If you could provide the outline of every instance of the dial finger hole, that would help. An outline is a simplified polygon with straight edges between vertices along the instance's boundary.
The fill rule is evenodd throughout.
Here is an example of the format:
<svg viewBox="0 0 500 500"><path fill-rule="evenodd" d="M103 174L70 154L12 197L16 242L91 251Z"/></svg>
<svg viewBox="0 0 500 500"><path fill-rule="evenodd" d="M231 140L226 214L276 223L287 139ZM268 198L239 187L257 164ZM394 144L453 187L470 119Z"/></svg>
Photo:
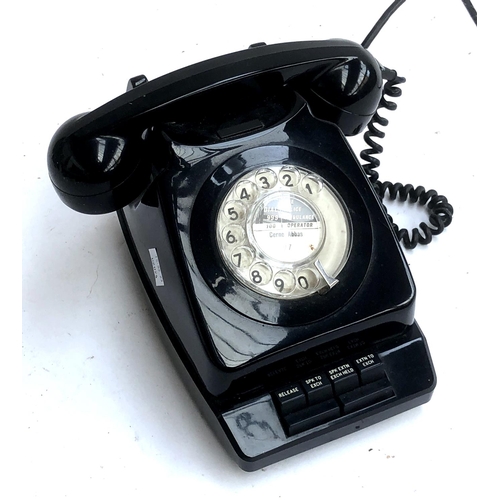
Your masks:
<svg viewBox="0 0 500 500"><path fill-rule="evenodd" d="M245 217L246 211L245 207L242 202L236 201L228 201L224 206L223 213L226 219L232 222L239 222L243 221Z"/></svg>
<svg viewBox="0 0 500 500"><path fill-rule="evenodd" d="M222 240L227 244L231 246L241 245L245 239L245 233L242 227L234 224L232 224L225 227L222 232Z"/></svg>
<svg viewBox="0 0 500 500"><path fill-rule="evenodd" d="M244 203L251 203L257 199L258 193L258 189L255 183L248 180L239 182L236 186L235 191L236 199Z"/></svg>
<svg viewBox="0 0 500 500"><path fill-rule="evenodd" d="M294 167L283 167L280 171L278 176L281 184L286 187L292 188L297 186L300 178L300 174L298 170Z"/></svg>
<svg viewBox="0 0 500 500"><path fill-rule="evenodd" d="M302 180L300 184L301 190L305 195L313 196L319 194L323 187L323 183L321 179L314 175L306 175Z"/></svg>
<svg viewBox="0 0 500 500"><path fill-rule="evenodd" d="M231 262L237 267L241 269L247 268L252 264L254 257L254 253L249 247L241 246L234 249L231 254Z"/></svg>
<svg viewBox="0 0 500 500"><path fill-rule="evenodd" d="M307 291L316 288L319 280L317 274L311 269L305 268L307 269L303 269L297 273L297 283L300 288Z"/></svg>
<svg viewBox="0 0 500 500"><path fill-rule="evenodd" d="M256 262L250 269L249 276L252 283L259 286L263 286L267 284L271 281L272 275L272 270L269 265L263 262Z"/></svg>
<svg viewBox="0 0 500 500"><path fill-rule="evenodd" d="M274 171L266 168L267 169L261 169L256 173L255 178L256 183L260 189L268 190L274 188L277 182L277 176Z"/></svg>
<svg viewBox="0 0 500 500"><path fill-rule="evenodd" d="M287 294L291 293L294 289L296 284L296 279L292 272L287 270L283 270L278 272L274 275L273 284L276 291L282 294Z"/></svg>

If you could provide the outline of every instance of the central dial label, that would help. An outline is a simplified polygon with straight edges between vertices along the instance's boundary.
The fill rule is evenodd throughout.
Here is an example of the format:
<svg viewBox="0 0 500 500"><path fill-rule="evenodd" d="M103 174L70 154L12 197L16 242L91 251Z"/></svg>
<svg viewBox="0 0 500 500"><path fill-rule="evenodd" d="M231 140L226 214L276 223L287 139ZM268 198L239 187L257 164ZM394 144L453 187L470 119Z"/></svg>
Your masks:
<svg viewBox="0 0 500 500"><path fill-rule="evenodd" d="M298 195L291 193L283 192L266 196L256 207L250 222L250 232L257 246L265 256L279 262L296 263L312 258L320 250L324 237L324 226L322 216L305 199Z"/></svg>

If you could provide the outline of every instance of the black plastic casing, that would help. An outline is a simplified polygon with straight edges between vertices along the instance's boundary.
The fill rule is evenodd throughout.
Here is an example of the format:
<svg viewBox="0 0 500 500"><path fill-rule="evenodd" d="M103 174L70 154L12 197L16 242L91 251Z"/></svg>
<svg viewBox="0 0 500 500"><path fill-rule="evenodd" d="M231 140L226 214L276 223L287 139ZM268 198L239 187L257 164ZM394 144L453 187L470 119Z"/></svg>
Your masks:
<svg viewBox="0 0 500 500"><path fill-rule="evenodd" d="M119 212L120 221L143 283L166 332L165 340L174 347L197 399L215 430L242 469L252 471L296 453L354 431L427 401L435 386L435 375L423 335L414 321L415 287L400 248L378 199L337 126L315 118L300 97L296 95L296 104L284 120L262 132L215 144L199 146L173 143L170 152L169 169L156 179L140 203L132 205ZM278 161L313 169L341 193L351 216L356 222L357 236L350 261L336 286L327 295L285 302L259 297L238 285L223 268L215 247L212 216L226 191L248 169ZM325 369L326 365L375 349L383 361L396 397L291 438L284 434L271 395L276 389L290 381ZM238 411L252 415L266 428L273 429L270 440L253 440L237 430ZM155 270L148 251L156 248L165 286L156 286ZM237 304L258 299L260 307L244 315L237 308ZM336 354L325 361L317 358L330 351ZM311 143L310 134L314 132L315 141ZM233 359L228 354L237 353Z"/></svg>
<svg viewBox="0 0 500 500"><path fill-rule="evenodd" d="M344 137L361 132L376 111L382 94L381 68L371 54L357 44L342 39L261 46L202 62L149 82L143 77L133 80L128 92L90 113L68 120L55 134L48 151L49 174L59 196L69 207L89 215L117 211L120 223L143 284L161 322L163 337L201 409L227 449L244 470L252 471L374 423L429 400L435 385L435 374L425 340L414 319L415 288L409 269L382 205ZM329 292L292 300L278 300L261 295L240 284L223 265L216 242L215 216L226 193L246 172L268 165L292 165L316 172L338 194L349 216L353 246L336 284ZM327 410L320 419L302 420L294 428L279 399L284 386L304 387L305 379L329 372L332 367L352 365L365 358L379 359L378 379L366 381L359 373L360 386L343 393L336 389L325 403ZM308 395L306 412L318 409ZM357 404L349 407L345 400L356 397Z"/></svg>

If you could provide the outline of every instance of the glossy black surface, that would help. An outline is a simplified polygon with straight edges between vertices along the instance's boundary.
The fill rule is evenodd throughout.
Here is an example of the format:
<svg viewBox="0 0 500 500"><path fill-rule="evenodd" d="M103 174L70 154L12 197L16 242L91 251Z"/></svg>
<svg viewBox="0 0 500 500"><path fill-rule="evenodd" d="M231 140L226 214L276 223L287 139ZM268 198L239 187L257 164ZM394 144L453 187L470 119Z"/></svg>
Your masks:
<svg viewBox="0 0 500 500"><path fill-rule="evenodd" d="M413 324L401 335L385 341L359 344L354 348L342 346L337 357L332 356L327 360L321 360L320 351L305 352L302 358L306 357L312 361L309 366L298 365L297 360L289 359L291 375L289 380L296 382L321 371L326 372L330 366L345 365L367 352L376 352L382 362L384 375L373 381L346 392L332 396L322 401L285 415L278 410L273 397L278 386L272 382L266 383L259 396L242 402L235 408L222 412L221 419L226 438L227 447L244 470L254 471L277 461L362 429L428 401L436 384L436 378L425 339L417 324ZM218 408L216 403L212 401L212 408Z"/></svg>
<svg viewBox="0 0 500 500"><path fill-rule="evenodd" d="M287 120L260 136L232 141L226 145L198 148L174 148L182 156L178 172L170 171L160 185L166 200L164 210L167 217L172 220L181 245L179 252L182 257L186 280L192 288L199 306L200 330L208 333L220 364L229 367L239 366L278 350L303 348L303 342L325 342L324 336L334 337L361 329L364 321L373 326L390 320L410 324L413 320L414 287L399 247L394 238L379 204L354 157L335 126L315 120L303 106ZM283 160L315 169L342 195L353 221L353 250L336 286L326 294L288 302L260 296L238 283L221 263L214 239L214 218L218 204L231 184L245 171L266 162L278 162ZM308 134L313 134L319 141L311 145L308 141ZM390 265L391 273L384 271ZM176 214L169 211L173 206Z"/></svg>
<svg viewBox="0 0 500 500"><path fill-rule="evenodd" d="M183 293L179 275L169 248L165 247L164 269L172 280L170 290L154 288L154 276L140 256L142 242L132 236L124 211L120 211L119 216L125 236L143 283L163 326L162 338L171 353L179 371L204 415L227 450L241 468L247 471L255 471L276 462L359 430L429 401L436 384L436 377L425 338L415 321L409 326L393 323L388 323L310 348L304 347L294 355L282 355L254 370L247 372L239 370L240 376L229 391L218 397L208 392L206 383L208 360L201 361L211 349L200 336L194 335L196 324L193 317L183 315L189 306L188 299ZM360 398L354 393L363 385L357 374L358 382L335 386L333 398L327 399L326 404L340 407L312 425L304 424L290 431L290 418L281 414L273 395L285 386L338 367L343 369L368 353L375 353L382 362L384 375L384 395L352 406L352 402ZM164 302L169 291L176 300ZM220 381L226 377L220 371ZM154 211L150 208L149 214L154 217ZM373 384L378 385L379 378Z"/></svg>
<svg viewBox="0 0 500 500"><path fill-rule="evenodd" d="M428 400L436 382L424 338L414 321L415 288L406 262L378 198L344 137L359 132L377 109L382 89L381 69L375 59L359 45L343 40L260 46L193 65L149 82L143 76L130 80L127 93L92 112L69 120L56 132L49 148L48 163L51 179L62 201L83 213L102 213L117 210L122 228L144 286L162 324L165 343L173 348L174 356L213 428L244 470L255 469L353 431ZM239 283L224 266L216 244L215 221L217 210L227 191L249 170L275 164L290 164L315 172L336 192L351 220L352 248L335 286L326 293L288 301L263 296ZM303 390L302 402L291 410L284 409L277 394Z"/></svg>
<svg viewBox="0 0 500 500"><path fill-rule="evenodd" d="M192 214L179 214L177 219L189 217L191 224L186 230L185 247L186 255L193 255L201 274L212 290L235 309L244 308L247 316L262 322L285 326L304 325L333 313L346 304L365 279L371 256L372 229L368 213L362 198L355 186L334 163L327 161L324 157L296 146L301 143L291 138L299 134L301 129L312 130L319 139L321 128L332 128L315 122L309 122L308 112L305 106L298 114L278 127L266 136L274 145L253 147L233 156L217 168L201 188L197 196L188 195L184 201L184 190L174 188L172 192L177 206L182 207L189 203L189 197L194 201ZM207 211L206 207L215 202L215 206L219 206L225 193L246 171L264 166L266 162L288 164L311 168L330 184L338 193L351 215L354 250L338 278L339 282L332 291L324 295L316 294L311 297L289 301L268 298L254 292L238 282L219 259L213 257L219 255L214 232L216 211ZM338 163L342 163L341 151L350 154L343 142L336 142L336 131L331 131L325 139L336 152ZM239 346L234 346L234 351L242 352ZM358 210L349 210L355 205Z"/></svg>
<svg viewBox="0 0 500 500"><path fill-rule="evenodd" d="M252 375L263 366L334 339L391 322L403 326L413 323L415 290L409 271L382 209L368 182L336 126L314 119L306 108L299 104L285 121L264 132L211 146L186 146L173 143L168 170L164 170L146 194L145 201L125 208L123 214L151 283L155 282L148 249L156 248L167 286L155 286L154 290L172 326L197 369L207 390L215 395L222 395L244 377L250 386L256 383ZM339 284L326 294L289 302L259 296L236 282L223 267L214 242L213 217L217 204L238 174L255 165L285 159L307 162L309 168L316 168L342 195L355 225L355 245ZM321 140L311 145L308 141L308 132ZM157 134L163 138L166 132L162 128Z"/></svg>
<svg viewBox="0 0 500 500"><path fill-rule="evenodd" d="M83 213L96 214L111 212L132 202L149 183L150 169L146 162L147 158L144 138L140 131L134 129L120 132L104 131L98 135L89 135L83 138L76 138L72 131L80 119L84 114L66 121L58 130L54 136L49 147L49 171L55 189L63 202L72 208Z"/></svg>

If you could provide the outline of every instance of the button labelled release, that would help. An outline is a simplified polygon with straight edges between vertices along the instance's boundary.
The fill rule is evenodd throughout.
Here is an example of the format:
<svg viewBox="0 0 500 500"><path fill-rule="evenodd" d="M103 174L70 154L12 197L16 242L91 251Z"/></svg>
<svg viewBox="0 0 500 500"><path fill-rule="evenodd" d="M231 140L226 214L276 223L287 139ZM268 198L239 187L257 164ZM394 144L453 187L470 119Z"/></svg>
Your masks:
<svg viewBox="0 0 500 500"><path fill-rule="evenodd" d="M306 406L307 402L306 396L300 384L291 384L287 386L282 388L274 393L275 399L277 404L279 408L283 414L292 412L302 408Z"/></svg>

